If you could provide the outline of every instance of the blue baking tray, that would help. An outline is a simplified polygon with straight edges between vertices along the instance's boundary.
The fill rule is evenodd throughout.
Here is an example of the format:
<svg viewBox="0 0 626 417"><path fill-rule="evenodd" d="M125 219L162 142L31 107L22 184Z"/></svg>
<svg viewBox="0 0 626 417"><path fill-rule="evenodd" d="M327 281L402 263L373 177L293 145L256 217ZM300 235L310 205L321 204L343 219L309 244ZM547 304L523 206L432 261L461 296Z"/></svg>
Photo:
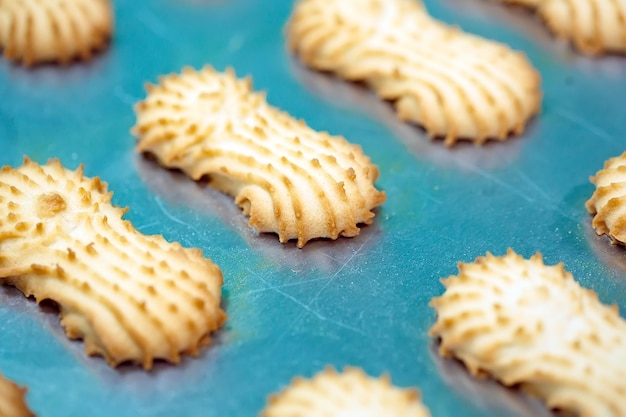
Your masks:
<svg viewBox="0 0 626 417"><path fill-rule="evenodd" d="M388 372L397 386L418 386L434 417L535 416L550 415L540 404L492 382L473 380L458 362L440 359L427 333L435 317L428 300L444 291L438 279L456 273L457 261L469 262L488 251L501 256L510 247L527 257L540 250L548 264L562 262L584 286L594 289L605 303L614 303L626 312L626 253L592 231L584 203L595 189L589 180L606 159L626 151L626 120L623 100L626 95L626 58L615 56L592 59L577 55L567 44L554 40L532 13L481 0L431 0L426 3L432 15L466 30L507 43L525 53L541 73L544 96L542 112L520 137L478 148L465 142L449 150L438 141L430 142L421 129L397 121L391 108L365 89L304 68L285 51L283 28L293 4L287 0L155 0L149 1L117 0L115 6L116 31L112 46L89 63L66 67L44 66L29 70L0 59L0 164L18 166L25 155L41 163L57 156L70 169L84 162L86 174L108 181L116 205L131 207L126 216L140 231L201 248L224 272L223 302L229 318L210 348L176 366L160 363L149 373L131 365L112 369L100 358L86 358L82 343L66 339L53 307L39 306L8 286L0 289L0 372L29 388L27 401L40 417L101 416L256 416L264 406L268 395L281 389L296 375L310 376L326 366L359 366L371 375ZM130 129L134 122L133 104L144 97L144 83L187 66L199 68L208 63L220 70L233 66L239 76L253 75L255 88L267 91L269 102L312 125L360 144L382 171L377 185L387 193L387 202L377 210L375 221L356 238L310 242L300 251L293 242L283 245L273 235L256 235L231 198L165 169L136 153Z"/></svg>

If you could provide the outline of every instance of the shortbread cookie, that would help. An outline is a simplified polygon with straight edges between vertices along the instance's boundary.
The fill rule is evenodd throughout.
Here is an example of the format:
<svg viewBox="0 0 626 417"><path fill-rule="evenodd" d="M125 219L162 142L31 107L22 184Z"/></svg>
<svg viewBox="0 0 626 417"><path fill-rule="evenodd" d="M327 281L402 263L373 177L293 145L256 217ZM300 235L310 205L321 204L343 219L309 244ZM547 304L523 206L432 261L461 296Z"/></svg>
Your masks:
<svg viewBox="0 0 626 417"><path fill-rule="evenodd" d="M385 195L373 186L380 173L359 146L351 144L342 137L317 132L268 104L263 94L252 92L250 79L237 80L231 69L221 74L207 67L197 72L187 67L181 75L175 74L162 78L158 86L148 85L148 97L136 106L137 123L132 132L138 137L137 150L155 155L162 166L180 169L195 180L206 176L213 187L235 197L235 201L250 218L249 225L261 232L277 233L281 242L297 239L297 245L302 248L310 239L348 237L359 234L358 224L370 224L374 216L372 209L384 202Z"/></svg>
<svg viewBox="0 0 626 417"><path fill-rule="evenodd" d="M574 46L584 54L595 55L610 52L626 52L626 1L620 0L500 0L504 2L521 4L537 11L540 16L555 35L572 42Z"/></svg>
<svg viewBox="0 0 626 417"><path fill-rule="evenodd" d="M511 132L521 133L527 121L541 107L540 76L522 53L515 52L505 45L483 39L445 25L430 17L420 2L415 0L301 0L296 5L287 27L288 47L307 65L318 70L333 72L346 80L363 81L382 98L394 102L399 118L416 123L424 127L431 137L445 137L445 145L453 145L458 139L469 139L480 145L489 138L505 140Z"/></svg>
<svg viewBox="0 0 626 417"><path fill-rule="evenodd" d="M607 234L614 243L626 244L626 151L619 156L612 158L606 161L603 169L597 172L595 176L591 178L591 182L596 185L596 189L592 196L586 203L586 207L593 216L592 224L598 235Z"/></svg>
<svg viewBox="0 0 626 417"><path fill-rule="evenodd" d="M473 374L486 373L507 386L518 386L543 400L549 408L561 410L582 417L626 417L626 322L619 315L617 308L603 305L593 291L582 288L561 265L545 266L540 253L527 260L509 250L506 256L498 257L488 254L472 263L459 265L459 274L442 281L446 289L443 295L432 300L431 304L437 312L437 320L429 333L441 339L440 354L454 356L461 360Z"/></svg>
<svg viewBox="0 0 626 417"><path fill-rule="evenodd" d="M33 417L34 415L29 409L25 399L26 389L21 387L6 379L0 374L0 417Z"/></svg>
<svg viewBox="0 0 626 417"><path fill-rule="evenodd" d="M113 366L125 362L139 363L149 370L156 358L178 363L181 354L196 354L199 348L209 343L211 333L224 323L225 315L220 306L222 274L218 267L202 256L201 250L183 248L180 244L167 242L162 236L146 236L137 231L130 222L122 219L126 210L112 205L107 185L98 179L84 177L82 167L75 171L66 170L57 159L42 166L26 159L24 165L16 169L6 166L0 172L0 213L4 213L0 225L0 282L15 286L27 296L34 296L37 301L50 299L59 304L61 323L70 339L82 338L88 355L101 354Z"/></svg>
<svg viewBox="0 0 626 417"><path fill-rule="evenodd" d="M113 20L110 0L0 0L0 49L4 49L4 56L11 60L21 62L28 66L43 62L52 62L67 63L74 59L89 60L93 51L101 49L107 44L112 32Z"/></svg>
<svg viewBox="0 0 626 417"><path fill-rule="evenodd" d="M339 373L330 367L314 376L310 381L299 377L295 378L290 385L278 394L270 396L269 403L260 416L265 417L350 417L354 416L369 417L391 416L396 417L430 417L429 410L421 403L419 391L412 389L404 389L393 386L387 375L378 379L369 377L360 368L346 368L343 373Z"/></svg>

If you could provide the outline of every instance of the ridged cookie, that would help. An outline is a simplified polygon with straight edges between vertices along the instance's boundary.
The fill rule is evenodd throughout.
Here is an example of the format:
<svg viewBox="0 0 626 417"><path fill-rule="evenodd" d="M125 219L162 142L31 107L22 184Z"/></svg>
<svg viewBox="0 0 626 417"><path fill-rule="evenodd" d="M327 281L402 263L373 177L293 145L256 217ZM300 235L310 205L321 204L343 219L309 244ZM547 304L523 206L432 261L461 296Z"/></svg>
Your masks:
<svg viewBox="0 0 626 417"><path fill-rule="evenodd" d="M298 121L268 104L263 94L252 92L250 79L238 80L231 69L221 74L208 66L199 72L186 68L181 75L173 74L161 79L159 85L147 85L148 97L136 106L137 123L132 132L138 137L137 150L155 155L162 166L179 169L195 180L208 176L210 185L234 197L236 202L250 218L249 224L260 232L276 232L282 243L296 238L298 247L303 247L310 239L348 237L359 234L359 224L371 224L374 214L371 210L384 202L385 195L373 186L380 173L359 146L347 142L344 138L314 131L302 121Z"/></svg>
<svg viewBox="0 0 626 417"><path fill-rule="evenodd" d="M28 66L38 63L51 62L68 63L74 59L89 60L93 51L101 49L107 44L113 29L113 18L110 0L0 0L0 49L4 49L4 56L9 59L23 63Z"/></svg>
<svg viewBox="0 0 626 417"><path fill-rule="evenodd" d="M544 401L549 408L561 410L582 417L626 417L626 322L619 315L617 308L603 305L593 291L582 288L561 265L545 266L540 253L527 260L509 250L506 256L498 257L488 254L472 263L459 265L459 274L442 281L446 288L443 295L432 300L431 304L437 312L437 320L429 333L441 339L440 354L454 356L461 360L473 374L486 373L507 386L518 386Z"/></svg>
<svg viewBox="0 0 626 417"><path fill-rule="evenodd" d="M331 368L327 368L309 380L299 377L295 378L290 385L278 394L270 396L268 406L261 412L261 417L379 417L383 416L404 417L430 417L429 410L421 403L419 391L413 389L404 389L392 386L389 377L373 378L369 377L360 368L346 368L342 374Z"/></svg>
<svg viewBox="0 0 626 417"><path fill-rule="evenodd" d="M33 417L34 415L30 410L25 399L26 389L19 386L5 378L0 373L0 417Z"/></svg>
<svg viewBox="0 0 626 417"><path fill-rule="evenodd" d="M556 36L572 42L575 47L583 53L589 55L596 55L609 52L626 52L626 0L621 0L501 0L501 1L520 4L536 10L547 25Z"/></svg>
<svg viewBox="0 0 626 417"><path fill-rule="evenodd" d="M61 321L70 339L82 338L88 355L101 354L113 367L125 361L139 364L149 370L156 358L178 363L181 354L196 354L199 348L209 343L211 333L224 323L225 315L220 306L222 274L218 267L202 256L201 250L183 248L180 244L167 242L162 236L146 236L137 231L130 222L122 219L125 210L111 204L112 193L107 192L107 184L97 179L84 177L82 167L75 171L66 170L56 159L42 166L27 159L17 170L5 165L0 172L0 283L12 285L38 301L51 298L59 305Z"/></svg>
<svg viewBox="0 0 626 417"><path fill-rule="evenodd" d="M296 4L286 29L289 48L307 65L318 70L333 72L344 79L364 82L382 98L394 102L399 119L416 123L424 127L431 137L445 137L445 145L453 145L458 139L469 139L480 145L489 138L505 140L511 132L521 133L528 119L539 110L541 97L540 76L522 53L515 52L505 45L483 39L445 25L430 17L420 2L413 0L301 0Z"/></svg>
<svg viewBox="0 0 626 417"><path fill-rule="evenodd" d="M586 203L586 207L593 216L592 224L598 235L607 234L614 243L626 244L626 151L619 156L612 158L606 161L603 169L597 172L595 176L591 178L591 182L596 185L596 189L592 196Z"/></svg>

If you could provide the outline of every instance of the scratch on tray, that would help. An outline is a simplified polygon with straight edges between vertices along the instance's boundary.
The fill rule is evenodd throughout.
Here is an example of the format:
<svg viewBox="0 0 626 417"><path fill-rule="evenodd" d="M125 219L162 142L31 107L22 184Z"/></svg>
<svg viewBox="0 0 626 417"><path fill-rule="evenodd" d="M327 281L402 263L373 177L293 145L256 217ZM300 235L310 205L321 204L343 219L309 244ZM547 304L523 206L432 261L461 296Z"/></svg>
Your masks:
<svg viewBox="0 0 626 417"><path fill-rule="evenodd" d="M315 315L318 319L329 322L338 326L355 332L362 335L366 334L360 329L336 320L332 320L322 315L310 307L318 300L318 298L323 292L339 275L344 268L351 263L357 254L359 254L371 238L370 234L366 239L331 277L327 281L322 287L307 304L302 303L296 300L295 301L305 309L302 312L296 316L289 326L287 326L283 332L275 339L275 344L279 344L280 342L285 336L302 318L306 310L307 311Z"/></svg>
<svg viewBox="0 0 626 417"><path fill-rule="evenodd" d="M549 208L555 210L561 214L566 218L574 221L578 221L577 217L564 211L555 200L555 199L546 192L535 182L522 171L517 169L518 176L523 180L531 187L542 197L547 201Z"/></svg>
<svg viewBox="0 0 626 417"><path fill-rule="evenodd" d="M551 201L553 200L550 195L543 190L540 186L521 170L517 169L516 171L519 177L523 180L539 194L544 198L547 200Z"/></svg>
<svg viewBox="0 0 626 417"><path fill-rule="evenodd" d="M125 104L129 105L133 105L141 99L134 97L126 92L121 86L116 86L114 89L114 93L115 97L119 98L122 103Z"/></svg>
<svg viewBox="0 0 626 417"><path fill-rule="evenodd" d="M227 47L229 53L233 53L236 52L241 49L245 41L245 37L243 35L239 34L234 36L229 40Z"/></svg>
<svg viewBox="0 0 626 417"><path fill-rule="evenodd" d="M161 210L168 218L177 223L183 225L187 227L191 227L191 225L181 220L175 216L170 213L165 207L162 200L158 197L154 197L154 199L157 204Z"/></svg>
<svg viewBox="0 0 626 417"><path fill-rule="evenodd" d="M144 26L154 34L164 39L170 41L174 41L169 34L170 32L160 19L158 19L155 15L143 7L137 15L138 20L144 24Z"/></svg>
<svg viewBox="0 0 626 417"><path fill-rule="evenodd" d="M503 181L497 178L488 172L483 170L478 167L467 164L465 167L475 172L481 176L487 179L491 180L502 187L518 195L528 202L532 203L536 200L522 192L518 189Z"/></svg>
<svg viewBox="0 0 626 417"><path fill-rule="evenodd" d="M325 317L318 312L314 310L308 305L304 303L296 298L288 294L276 287L271 287L271 286L267 289L272 290L285 297L292 301L303 308L305 310L311 313L319 319L324 321ZM263 282L268 283L264 279L260 278Z"/></svg>
<svg viewBox="0 0 626 417"><path fill-rule="evenodd" d="M425 197L427 199L440 205L444 202L436 198L432 195L419 189L417 189L417 192L421 195Z"/></svg>
<svg viewBox="0 0 626 417"><path fill-rule="evenodd" d="M272 290L292 301L303 308L307 312L311 313L318 319L322 321L327 321L338 326L352 331L360 334L365 335L365 334L362 330L339 321L330 319L312 308L311 308L310 304L306 304L300 301L296 298L275 287L269 287L268 289ZM301 314L299 317L303 316Z"/></svg>
<svg viewBox="0 0 626 417"><path fill-rule="evenodd" d="M346 329L366 337L366 333L361 329L336 320L334 320L327 318L323 319L339 327Z"/></svg>
<svg viewBox="0 0 626 417"><path fill-rule="evenodd" d="M144 224L136 228L139 231L141 231L148 228L155 226L159 224L159 223L155 221L153 222L149 222L151 223Z"/></svg>
<svg viewBox="0 0 626 417"><path fill-rule="evenodd" d="M472 170L485 178L489 179L506 189L518 195L531 204L536 201L536 199L524 193L517 188L497 178L486 171L474 166L466 165L468 169ZM524 179L534 188L540 192L541 196L545 198L548 202L550 207L558 212L568 219L576 221L577 219L575 216L566 212L546 193L536 184L522 173L518 172L520 176Z"/></svg>
<svg viewBox="0 0 626 417"><path fill-rule="evenodd" d="M598 137L611 144L615 144L615 138L610 135L599 127L593 124L581 117L566 110L559 108L556 112L558 115Z"/></svg>
<svg viewBox="0 0 626 417"><path fill-rule="evenodd" d="M235 295L232 299L236 299L254 294L261 293L269 291L281 289L282 288L295 287L307 284L313 282L324 280L328 279L324 277L322 278L318 278L307 280L300 281L292 283L283 284L276 286L270 286L262 288L251 290L244 293L239 293ZM256 273L253 271L248 269L250 275L254 275ZM261 278L263 282L267 283L266 281Z"/></svg>
<svg viewBox="0 0 626 417"><path fill-rule="evenodd" d="M366 239L354 252L346 262L338 269L321 289L316 293L314 297L309 304L311 304L316 301L319 296L336 278L341 272L354 258L363 248L368 242L371 238L372 235L368 235Z"/></svg>

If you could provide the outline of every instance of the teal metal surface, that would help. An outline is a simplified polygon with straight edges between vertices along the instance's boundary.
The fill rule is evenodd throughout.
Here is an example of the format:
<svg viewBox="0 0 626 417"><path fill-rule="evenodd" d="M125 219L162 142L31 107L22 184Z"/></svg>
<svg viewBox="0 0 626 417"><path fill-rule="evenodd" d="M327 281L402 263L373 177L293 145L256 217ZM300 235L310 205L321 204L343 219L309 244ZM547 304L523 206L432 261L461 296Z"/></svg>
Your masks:
<svg viewBox="0 0 626 417"><path fill-rule="evenodd" d="M291 0L234 0L228 1L116 0L116 35L111 47L88 64L27 69L0 60L0 164L20 165L24 154L41 163L56 156L71 169L84 162L86 174L107 180L117 205L131 207L126 216L145 234L161 234L186 246L199 247L222 268L226 280L222 295L229 319L211 347L175 366L159 363L150 374L128 365L111 370L102 359L85 357L81 343L66 339L53 309L36 305L11 288L0 288L0 371L29 388L27 400L40 417L103 416L255 416L263 408L267 395L282 388L296 375L309 376L327 366L358 365L374 376L388 371L397 385L419 387L434 417L534 416L549 415L540 405L489 381L474 381L457 362L439 359L427 332L435 317L428 300L444 291L438 279L456 273L456 262L469 262L488 251L502 255L509 246L527 257L540 250L548 264L560 262L585 286L594 289L605 303L615 303L626 312L626 252L593 232L584 203L594 190L588 179L607 159L626 150L626 120L622 101L626 94L626 57L583 58L552 38L532 14L480 0L431 0L426 3L433 16L525 51L543 77L543 110L521 137L477 148L467 143L448 150L439 142L430 143L422 130L396 121L391 106L380 102L366 90L305 69L285 51L282 29L292 7ZM198 68L208 63L221 70L232 65L239 76L253 75L255 88L268 91L268 101L319 129L342 135L361 145L382 171L378 185L389 197L371 224L357 238L311 242L299 251L293 242L282 246L274 235L256 235L230 198L164 169L137 154L129 130L134 123L133 103L144 97L143 84L188 65Z"/></svg>

